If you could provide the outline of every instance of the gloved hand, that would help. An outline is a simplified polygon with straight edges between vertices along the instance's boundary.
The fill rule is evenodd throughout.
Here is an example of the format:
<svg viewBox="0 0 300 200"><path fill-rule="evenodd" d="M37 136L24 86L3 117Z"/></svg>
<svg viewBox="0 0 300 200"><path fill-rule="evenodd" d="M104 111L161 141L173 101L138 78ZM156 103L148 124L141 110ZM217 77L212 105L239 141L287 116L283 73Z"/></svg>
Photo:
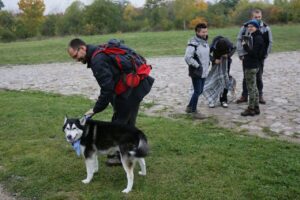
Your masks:
<svg viewBox="0 0 300 200"><path fill-rule="evenodd" d="M87 111L84 115L84 116L86 119L93 118L91 117L95 114L94 113L93 109L91 109Z"/></svg>

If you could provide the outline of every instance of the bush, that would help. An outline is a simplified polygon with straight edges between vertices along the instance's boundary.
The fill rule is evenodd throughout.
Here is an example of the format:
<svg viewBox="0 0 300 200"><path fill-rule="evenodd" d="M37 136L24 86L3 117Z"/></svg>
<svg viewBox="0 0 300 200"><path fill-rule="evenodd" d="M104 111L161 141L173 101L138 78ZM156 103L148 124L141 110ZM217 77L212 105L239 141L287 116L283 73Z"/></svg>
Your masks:
<svg viewBox="0 0 300 200"><path fill-rule="evenodd" d="M1 41L6 42L11 42L16 40L16 35L12 32L8 30L2 30L0 34L1 40Z"/></svg>

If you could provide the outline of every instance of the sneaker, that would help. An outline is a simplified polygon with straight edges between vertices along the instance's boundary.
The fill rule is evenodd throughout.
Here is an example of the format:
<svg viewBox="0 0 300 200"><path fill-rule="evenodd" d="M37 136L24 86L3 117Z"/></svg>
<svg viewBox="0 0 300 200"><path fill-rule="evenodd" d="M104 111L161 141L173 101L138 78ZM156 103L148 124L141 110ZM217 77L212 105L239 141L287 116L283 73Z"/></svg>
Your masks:
<svg viewBox="0 0 300 200"><path fill-rule="evenodd" d="M248 107L245 111L241 113L241 116L254 116L256 114L254 109L252 109Z"/></svg>
<svg viewBox="0 0 300 200"><path fill-rule="evenodd" d="M119 156L117 155L108 155L107 158L108 158L106 162L106 165L110 167L115 166L122 166L122 164Z"/></svg>
<svg viewBox="0 0 300 200"><path fill-rule="evenodd" d="M224 108L228 108L228 106L227 102L221 102L221 106Z"/></svg>
<svg viewBox="0 0 300 200"><path fill-rule="evenodd" d="M193 118L196 119L202 120L203 119L207 118L205 115L197 112L193 112L192 115Z"/></svg>
<svg viewBox="0 0 300 200"><path fill-rule="evenodd" d="M215 104L213 103L209 103L208 107L209 105L209 108L214 108L215 106Z"/></svg>
<svg viewBox="0 0 300 200"><path fill-rule="evenodd" d="M262 104L266 104L266 102L263 97L264 96L260 96L259 99L259 103Z"/></svg>
<svg viewBox="0 0 300 200"><path fill-rule="evenodd" d="M246 102L248 102L248 98L243 96L242 96L235 102L238 104Z"/></svg>

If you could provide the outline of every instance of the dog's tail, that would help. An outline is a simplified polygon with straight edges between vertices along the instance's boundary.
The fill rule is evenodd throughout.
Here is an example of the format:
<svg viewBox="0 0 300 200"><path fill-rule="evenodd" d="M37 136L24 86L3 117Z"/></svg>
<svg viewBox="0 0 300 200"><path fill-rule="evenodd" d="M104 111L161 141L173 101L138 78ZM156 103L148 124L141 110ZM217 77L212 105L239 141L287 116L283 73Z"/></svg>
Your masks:
<svg viewBox="0 0 300 200"><path fill-rule="evenodd" d="M147 156L149 151L149 146L147 142L147 139L143 132L140 130L138 130L139 142L137 149L135 151L131 151L130 154L136 156L134 157L138 157L142 158Z"/></svg>

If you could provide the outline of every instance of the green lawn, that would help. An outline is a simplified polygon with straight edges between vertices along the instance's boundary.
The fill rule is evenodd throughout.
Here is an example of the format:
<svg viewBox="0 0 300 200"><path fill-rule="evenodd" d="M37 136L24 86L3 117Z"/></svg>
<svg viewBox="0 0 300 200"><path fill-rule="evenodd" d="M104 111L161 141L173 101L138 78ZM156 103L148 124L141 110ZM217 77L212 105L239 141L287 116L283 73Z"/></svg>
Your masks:
<svg viewBox="0 0 300 200"><path fill-rule="evenodd" d="M125 173L121 167L109 168L104 165L105 158L100 159L100 170L89 185L83 185L80 181L86 177L83 159L77 157L69 144L65 141L62 126L65 113L73 117L78 117L94 104L91 101L77 96L65 96L35 92L0 91L0 105L1 109L0 122L0 181L9 191L29 199L73 200L80 199L84 200L113 199L159 199L163 200L204 199L300 199L300 146L286 142L264 139L240 134L227 129L216 127L213 121L195 122L187 118L169 119L139 115L137 126L147 134L151 149L150 155L146 159L148 173L147 177L141 177L136 174L133 190L128 196L120 192L126 185ZM97 115L98 119L109 120L111 115L110 107L106 112Z"/></svg>
<svg viewBox="0 0 300 200"><path fill-rule="evenodd" d="M169 32L148 32L109 34L110 35L82 36L82 37L87 43L98 44L106 42L111 38L117 38L122 39L130 46L147 57L178 55L183 55L185 50L186 44L189 38L194 35L194 31L171 31ZM31 64L40 63L63 62L70 62L71 60L66 53L66 49L69 41L74 37L68 36L69 37L51 38L43 40L35 40L6 43L0 43L0 53L1 57L0 61L0 65L15 64ZM274 39L274 52L291 51L300 50L300 42L299 38L300 32L300 25L299 25L272 26L271 25ZM213 29L209 29L209 42L214 37L218 35L222 35L230 38L235 44L237 34L239 30L239 27L229 27L231 28Z"/></svg>

